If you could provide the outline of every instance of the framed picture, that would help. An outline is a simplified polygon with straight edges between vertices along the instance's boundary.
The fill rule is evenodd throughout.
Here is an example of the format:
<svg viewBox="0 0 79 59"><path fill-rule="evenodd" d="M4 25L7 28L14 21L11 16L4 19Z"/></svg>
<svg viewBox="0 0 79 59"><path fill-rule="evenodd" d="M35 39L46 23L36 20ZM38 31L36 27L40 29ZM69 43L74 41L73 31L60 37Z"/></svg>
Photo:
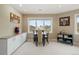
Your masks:
<svg viewBox="0 0 79 59"><path fill-rule="evenodd" d="M68 17L60 17L59 20L59 26L69 26L70 24L70 16L66 16Z"/></svg>
<svg viewBox="0 0 79 59"><path fill-rule="evenodd" d="M20 17L11 12L10 13L10 22L11 22L15 20L19 21L17 22L20 23Z"/></svg>

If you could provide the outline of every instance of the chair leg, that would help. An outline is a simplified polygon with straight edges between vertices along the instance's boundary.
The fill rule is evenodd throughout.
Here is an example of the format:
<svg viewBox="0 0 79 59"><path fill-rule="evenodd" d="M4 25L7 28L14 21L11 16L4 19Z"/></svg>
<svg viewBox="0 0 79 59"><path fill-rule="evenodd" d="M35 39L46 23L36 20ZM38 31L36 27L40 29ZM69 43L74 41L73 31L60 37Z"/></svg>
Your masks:
<svg viewBox="0 0 79 59"><path fill-rule="evenodd" d="M45 39L43 39L42 44L43 42L43 46L45 46Z"/></svg>
<svg viewBox="0 0 79 59"><path fill-rule="evenodd" d="M73 41L71 39L71 45L73 45Z"/></svg>
<svg viewBox="0 0 79 59"><path fill-rule="evenodd" d="M38 46L38 38L35 38L35 42L34 40L36 46Z"/></svg>
<svg viewBox="0 0 79 59"><path fill-rule="evenodd" d="M35 43L37 47L38 45L38 41L36 39Z"/></svg>
<svg viewBox="0 0 79 59"><path fill-rule="evenodd" d="M46 39L47 41L47 43L49 43L48 38Z"/></svg>
<svg viewBox="0 0 79 59"><path fill-rule="evenodd" d="M43 46L45 46L45 42L43 42Z"/></svg>

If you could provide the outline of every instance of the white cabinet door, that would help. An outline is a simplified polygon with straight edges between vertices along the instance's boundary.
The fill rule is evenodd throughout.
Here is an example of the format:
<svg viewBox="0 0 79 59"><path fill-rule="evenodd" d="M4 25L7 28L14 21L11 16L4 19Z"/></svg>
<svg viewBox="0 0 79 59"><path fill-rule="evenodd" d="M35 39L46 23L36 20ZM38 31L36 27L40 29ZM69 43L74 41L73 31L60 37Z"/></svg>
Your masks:
<svg viewBox="0 0 79 59"><path fill-rule="evenodd" d="M20 41L21 39L19 34L18 36L14 37L16 38L14 44L14 49L18 48L21 42Z"/></svg>
<svg viewBox="0 0 79 59"><path fill-rule="evenodd" d="M21 44L23 44L26 39L26 33L25 33L18 35L9 39L8 39L7 43L8 42L7 46L8 44L7 49L8 52L6 53L10 54L16 50Z"/></svg>
<svg viewBox="0 0 79 59"><path fill-rule="evenodd" d="M7 46L8 44L7 49L7 54L11 54L14 50L14 44L15 38L14 37L7 40Z"/></svg>
<svg viewBox="0 0 79 59"><path fill-rule="evenodd" d="M25 42L26 38L26 33L22 34L22 36L24 38L22 38Z"/></svg>

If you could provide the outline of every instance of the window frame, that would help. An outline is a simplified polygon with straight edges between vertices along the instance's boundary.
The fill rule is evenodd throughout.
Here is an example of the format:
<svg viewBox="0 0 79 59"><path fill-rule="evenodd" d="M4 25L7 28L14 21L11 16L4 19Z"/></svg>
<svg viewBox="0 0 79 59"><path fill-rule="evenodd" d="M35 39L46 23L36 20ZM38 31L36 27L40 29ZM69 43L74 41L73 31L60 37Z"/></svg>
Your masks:
<svg viewBox="0 0 79 59"><path fill-rule="evenodd" d="M79 14L75 14L75 20L74 21L75 23L74 28L75 32L74 30L75 34L79 34L79 32L77 30L77 18L76 17L79 16Z"/></svg>
<svg viewBox="0 0 79 59"><path fill-rule="evenodd" d="M27 18L28 26L28 33L34 33L30 31L29 22L29 20L34 19L47 19L51 20L51 31L48 33L52 33L53 31L53 24L52 26L53 22L53 17L29 17Z"/></svg>

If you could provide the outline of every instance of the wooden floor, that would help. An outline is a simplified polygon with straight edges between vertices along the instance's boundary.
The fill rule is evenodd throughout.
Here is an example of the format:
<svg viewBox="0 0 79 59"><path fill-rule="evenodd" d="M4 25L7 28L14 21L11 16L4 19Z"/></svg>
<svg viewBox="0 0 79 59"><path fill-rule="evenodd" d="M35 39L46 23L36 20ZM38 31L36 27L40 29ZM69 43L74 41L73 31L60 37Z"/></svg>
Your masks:
<svg viewBox="0 0 79 59"><path fill-rule="evenodd" d="M33 42L25 42L22 46L13 53L13 55L79 55L79 47L77 47L69 45L56 42L51 42L45 46L44 47L42 46L38 46L37 48Z"/></svg>

